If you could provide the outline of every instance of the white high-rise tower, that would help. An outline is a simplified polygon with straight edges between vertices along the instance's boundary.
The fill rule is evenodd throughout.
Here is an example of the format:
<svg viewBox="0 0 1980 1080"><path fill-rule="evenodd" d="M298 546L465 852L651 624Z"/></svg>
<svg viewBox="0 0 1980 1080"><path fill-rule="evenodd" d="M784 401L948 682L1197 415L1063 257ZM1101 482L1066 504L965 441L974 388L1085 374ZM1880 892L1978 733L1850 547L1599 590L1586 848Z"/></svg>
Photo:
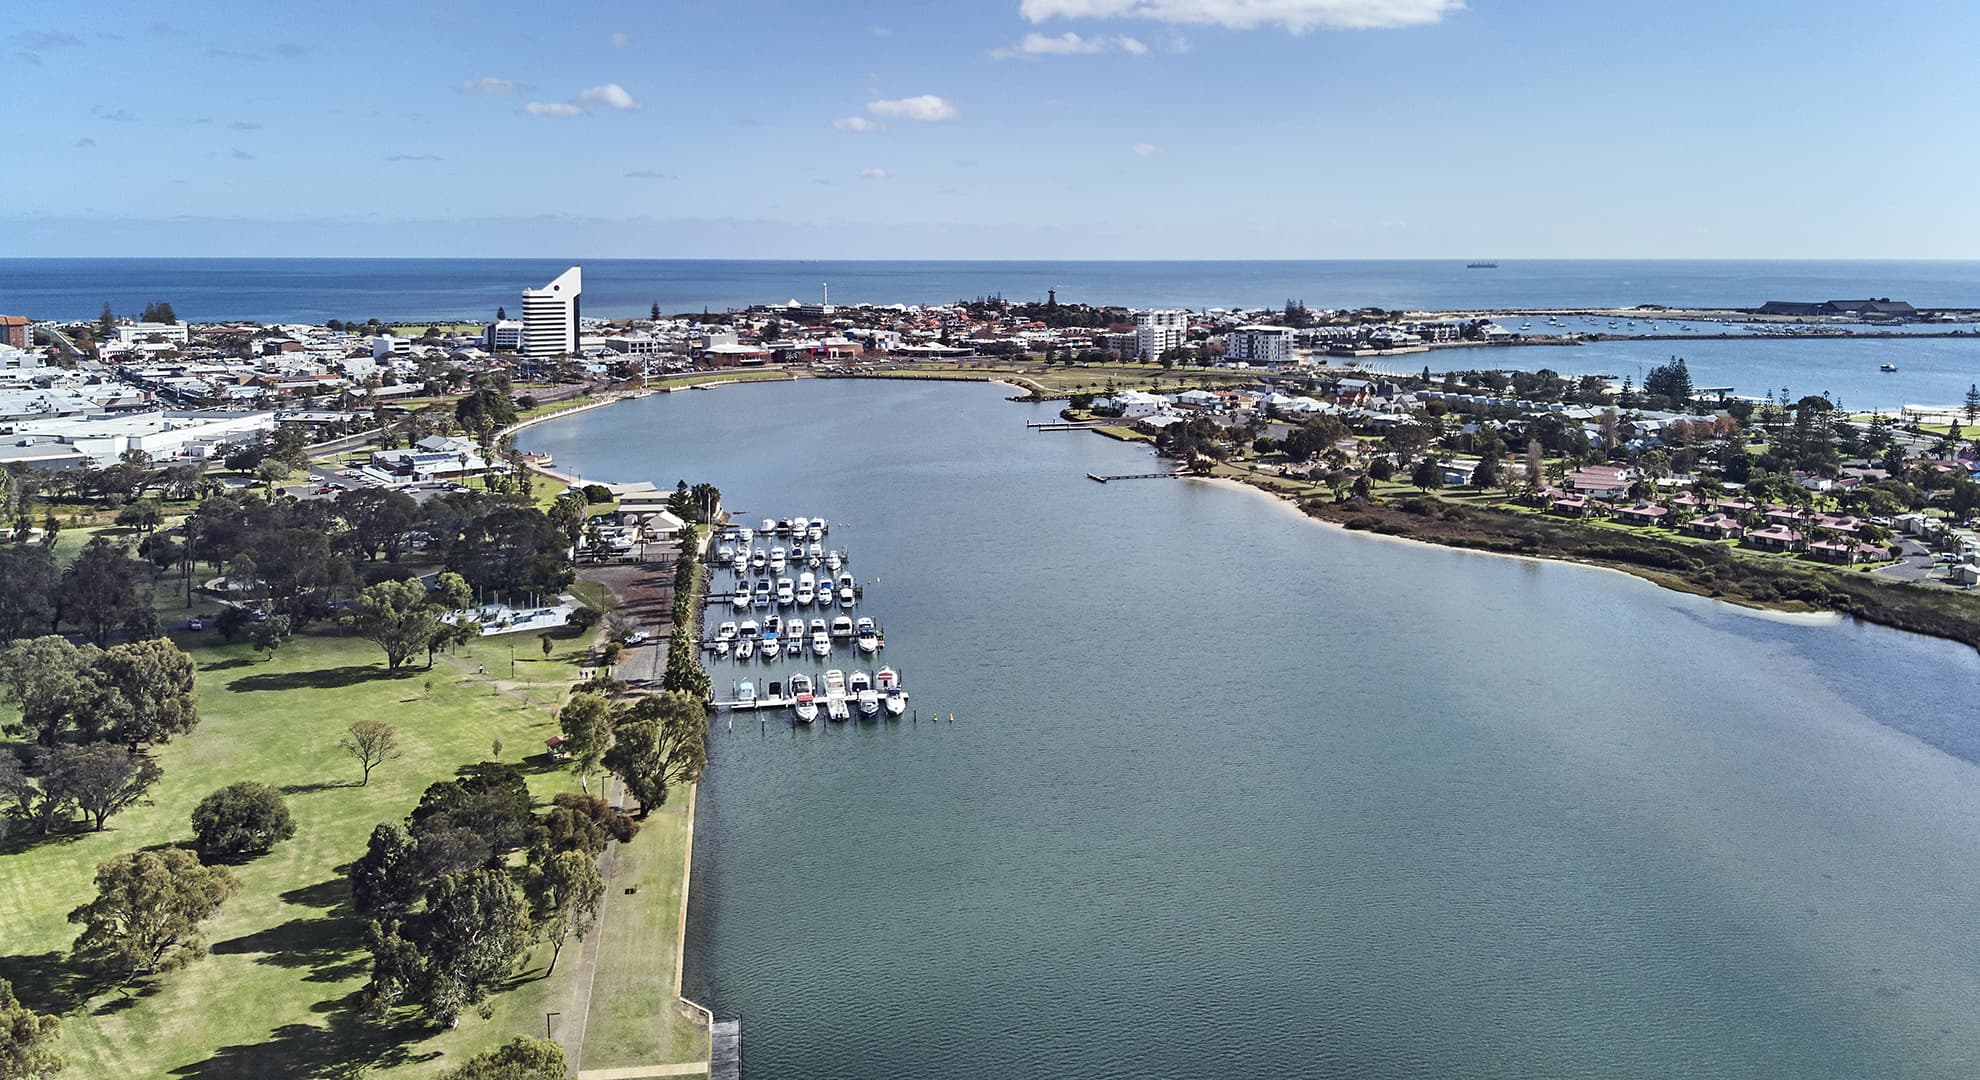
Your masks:
<svg viewBox="0 0 1980 1080"><path fill-rule="evenodd" d="M526 355L540 357L576 353L578 345L579 300L582 284L581 266L573 266L544 287L524 290L522 294L523 328L522 352Z"/></svg>

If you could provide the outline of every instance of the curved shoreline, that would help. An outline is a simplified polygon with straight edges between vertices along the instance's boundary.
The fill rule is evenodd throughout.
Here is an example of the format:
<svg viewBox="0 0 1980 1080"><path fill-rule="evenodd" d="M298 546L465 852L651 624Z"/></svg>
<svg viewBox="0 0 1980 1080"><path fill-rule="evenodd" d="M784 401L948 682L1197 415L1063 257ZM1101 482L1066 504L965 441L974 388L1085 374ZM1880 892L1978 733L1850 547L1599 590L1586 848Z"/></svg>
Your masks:
<svg viewBox="0 0 1980 1080"><path fill-rule="evenodd" d="M1457 554L1508 560L1534 565L1565 565L1621 575L1665 591L1697 597L1751 616L1794 625L1815 626L1835 626L1843 624L1848 616L1838 611L1794 611L1744 603L1721 596L1716 597L1674 588L1657 580L1620 567L1587 560L1486 550L1439 543L1417 537L1390 535L1369 530L1349 529L1342 523L1309 514L1300 509L1295 497L1269 490L1235 477L1221 476L1191 476L1189 480L1255 493L1282 507L1299 520L1342 535L1413 546L1435 548Z"/></svg>

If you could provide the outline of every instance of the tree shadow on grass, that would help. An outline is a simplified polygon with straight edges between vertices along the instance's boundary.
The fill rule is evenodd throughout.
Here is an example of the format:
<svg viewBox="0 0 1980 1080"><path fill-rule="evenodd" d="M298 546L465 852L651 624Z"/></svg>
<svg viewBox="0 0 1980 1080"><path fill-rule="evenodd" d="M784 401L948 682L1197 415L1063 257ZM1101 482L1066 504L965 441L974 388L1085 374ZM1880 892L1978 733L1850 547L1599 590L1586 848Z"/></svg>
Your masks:
<svg viewBox="0 0 1980 1080"><path fill-rule="evenodd" d="M315 884L286 891L280 894L280 898L285 904L319 908L334 911L348 901L350 895L348 879L340 876L321 881Z"/></svg>
<svg viewBox="0 0 1980 1080"><path fill-rule="evenodd" d="M39 846L75 843L90 834L85 830L67 828L44 835L27 832L0 837L0 856L17 854Z"/></svg>
<svg viewBox="0 0 1980 1080"><path fill-rule="evenodd" d="M337 781L335 782L314 782L310 783L281 785L278 789L285 796L301 795L361 786L357 781Z"/></svg>
<svg viewBox="0 0 1980 1080"><path fill-rule="evenodd" d="M243 676L227 684L228 689L235 692L310 689L337 689L376 679L404 677L410 670L402 668L400 672L388 676L382 668L375 665L353 665L312 671L280 672Z"/></svg>
<svg viewBox="0 0 1980 1080"><path fill-rule="evenodd" d="M106 986L100 979L71 965L65 952L50 951L42 953L0 956L0 980L10 983L19 1000L37 1011L64 1014L80 1008Z"/></svg>
<svg viewBox="0 0 1980 1080"><path fill-rule="evenodd" d="M206 1060L174 1069L171 1075L199 1080L235 1080L242 1077L356 1078L380 1070L433 1061L440 1056L438 1051L416 1051L415 1047L429 1032L413 1025L377 1025L365 1023L355 1015L355 993L338 1001L321 1003L330 1018L327 1028L297 1023L278 1026L266 1041L222 1047Z"/></svg>
<svg viewBox="0 0 1980 1080"><path fill-rule="evenodd" d="M254 662L251 658L237 657L224 660L219 660L203 666L200 670L205 672L222 671L251 666Z"/></svg>
<svg viewBox="0 0 1980 1080"><path fill-rule="evenodd" d="M359 947L360 925L353 917L318 916L293 919L275 926L213 944L209 950L217 955L256 954L256 962L286 968L311 968L307 981L338 982L363 973L370 959Z"/></svg>

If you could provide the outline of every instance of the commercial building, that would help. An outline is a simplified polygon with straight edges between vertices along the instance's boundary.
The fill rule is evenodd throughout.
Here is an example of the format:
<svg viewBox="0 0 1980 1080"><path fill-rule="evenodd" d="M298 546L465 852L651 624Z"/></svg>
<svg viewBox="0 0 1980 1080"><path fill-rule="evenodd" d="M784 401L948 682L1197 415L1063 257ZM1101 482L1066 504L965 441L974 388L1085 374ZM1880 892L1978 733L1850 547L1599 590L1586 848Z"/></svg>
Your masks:
<svg viewBox="0 0 1980 1080"><path fill-rule="evenodd" d="M1182 347L1187 341L1189 312L1181 310L1157 310L1138 313L1136 324L1136 357L1143 360L1155 360L1168 351Z"/></svg>
<svg viewBox="0 0 1980 1080"><path fill-rule="evenodd" d="M182 323L165 323L140 322L118 326L116 334L117 344L130 345L156 341L183 345L189 342L189 327Z"/></svg>
<svg viewBox="0 0 1980 1080"><path fill-rule="evenodd" d="M574 354L578 348L579 301L582 285L581 266L572 266L545 287L523 290L523 353L538 357Z"/></svg>
<svg viewBox="0 0 1980 1080"><path fill-rule="evenodd" d="M520 352L523 345L524 323L516 320L498 320L487 325L484 334L484 345L490 352Z"/></svg>
<svg viewBox="0 0 1980 1080"><path fill-rule="evenodd" d="M1289 327L1266 325L1239 326L1225 336L1225 359L1229 361L1273 365L1290 363L1293 358L1293 349L1296 331Z"/></svg>
<svg viewBox="0 0 1980 1080"><path fill-rule="evenodd" d="M31 322L26 316L0 315L0 346L6 346L18 349L30 349L32 334Z"/></svg>

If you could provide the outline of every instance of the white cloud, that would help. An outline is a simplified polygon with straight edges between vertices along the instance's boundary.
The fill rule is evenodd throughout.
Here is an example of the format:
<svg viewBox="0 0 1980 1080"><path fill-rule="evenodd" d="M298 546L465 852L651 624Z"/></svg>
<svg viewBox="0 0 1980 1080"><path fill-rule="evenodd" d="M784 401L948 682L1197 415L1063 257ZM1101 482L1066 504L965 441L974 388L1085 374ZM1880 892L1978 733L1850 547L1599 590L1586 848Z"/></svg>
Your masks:
<svg viewBox="0 0 1980 1080"><path fill-rule="evenodd" d="M578 96L577 101L599 105L616 110L629 110L641 108L640 103L623 87L614 82L584 89Z"/></svg>
<svg viewBox="0 0 1980 1080"><path fill-rule="evenodd" d="M610 36L610 40L612 45L617 48L622 48L627 46L630 42L630 37L625 31L613 31Z"/></svg>
<svg viewBox="0 0 1980 1080"><path fill-rule="evenodd" d="M558 102L544 102L530 101L521 108L524 113L535 116L567 117L583 115L587 111L575 104Z"/></svg>
<svg viewBox="0 0 1980 1080"><path fill-rule="evenodd" d="M1015 45L992 50L990 55L997 59L1069 55L1088 55L1116 51L1135 56L1145 55L1149 50L1145 44L1132 37L1082 36L1072 31L1056 36L1034 33L1028 34Z"/></svg>
<svg viewBox="0 0 1980 1080"><path fill-rule="evenodd" d="M874 167L867 167L860 170L858 175L861 179L872 180L886 179L889 174L884 168Z"/></svg>
<svg viewBox="0 0 1980 1080"><path fill-rule="evenodd" d="M1133 153L1138 156L1149 157L1161 155L1162 151L1160 147L1149 143L1137 143L1132 148Z"/></svg>
<svg viewBox="0 0 1980 1080"><path fill-rule="evenodd" d="M927 123L939 122L957 119L962 115L955 105L942 97L931 95L922 95L908 98L870 101L866 107L868 112L881 117L903 119Z"/></svg>
<svg viewBox="0 0 1980 1080"><path fill-rule="evenodd" d="M1020 0L1020 15L1034 23L1055 19L1139 18L1174 24L1215 25L1231 29L1246 30L1276 24L1297 35L1316 28L1353 29L1395 28L1436 23L1448 14L1464 9L1463 0Z"/></svg>
<svg viewBox="0 0 1980 1080"><path fill-rule="evenodd" d="M496 95L516 93L523 88L522 84L512 81L491 76L463 81L459 86L460 93L476 93Z"/></svg>
<svg viewBox="0 0 1980 1080"><path fill-rule="evenodd" d="M872 120L862 116L854 115L835 119L832 124L835 129L846 132L857 133L872 133L885 130L886 125L881 122Z"/></svg>

